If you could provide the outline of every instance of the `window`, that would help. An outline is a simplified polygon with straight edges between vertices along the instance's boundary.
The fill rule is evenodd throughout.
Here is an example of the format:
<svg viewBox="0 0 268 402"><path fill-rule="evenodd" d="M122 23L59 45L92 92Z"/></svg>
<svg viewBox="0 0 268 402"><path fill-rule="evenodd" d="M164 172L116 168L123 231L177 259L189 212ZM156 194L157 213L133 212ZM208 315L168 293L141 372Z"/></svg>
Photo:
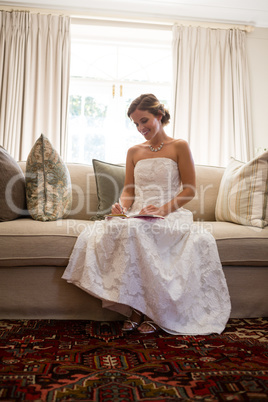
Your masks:
<svg viewBox="0 0 268 402"><path fill-rule="evenodd" d="M103 26L72 24L71 29L72 40L71 49L71 71L69 105L68 147L67 162L81 162L90 164L93 158L113 163L121 163L125 161L127 148L144 140L127 116L127 109L132 100L143 93L154 93L169 109L171 102L171 31L163 29L152 29L107 25Z"/></svg>

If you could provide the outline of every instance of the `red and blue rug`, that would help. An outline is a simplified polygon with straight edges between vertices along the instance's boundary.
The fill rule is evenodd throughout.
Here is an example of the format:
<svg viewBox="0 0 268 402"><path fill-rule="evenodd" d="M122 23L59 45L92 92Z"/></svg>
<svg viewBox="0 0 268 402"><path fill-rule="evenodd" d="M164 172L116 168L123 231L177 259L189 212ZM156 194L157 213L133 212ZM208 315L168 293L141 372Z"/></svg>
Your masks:
<svg viewBox="0 0 268 402"><path fill-rule="evenodd" d="M181 401L203 401L207 402L218 401L268 401L268 319L261 318L256 319L230 320L225 330L221 335L199 336L172 336L163 332L151 335L141 335L137 332L126 334L122 332L120 322L69 321L51 320L0 320L0 401L98 401L113 402L152 401L162 402Z"/></svg>

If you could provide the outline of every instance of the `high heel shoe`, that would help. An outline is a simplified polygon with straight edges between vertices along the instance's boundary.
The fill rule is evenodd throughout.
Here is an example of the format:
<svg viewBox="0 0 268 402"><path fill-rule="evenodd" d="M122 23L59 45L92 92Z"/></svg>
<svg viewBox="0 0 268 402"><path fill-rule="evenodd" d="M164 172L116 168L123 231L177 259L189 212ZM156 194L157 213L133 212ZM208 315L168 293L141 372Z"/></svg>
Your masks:
<svg viewBox="0 0 268 402"><path fill-rule="evenodd" d="M149 319L145 319L139 326L138 330L140 334L150 334L158 332L160 329L160 328L156 323ZM141 329L146 326L150 328L151 329L143 330Z"/></svg>
<svg viewBox="0 0 268 402"><path fill-rule="evenodd" d="M142 320L143 314L135 309L134 310L133 308L132 313L129 319L125 320L122 329L122 331L128 332L133 331L141 324ZM139 321L138 323L136 319L135 321L135 314L141 319L137 320ZM126 324L130 324L131 326L124 328L125 323Z"/></svg>

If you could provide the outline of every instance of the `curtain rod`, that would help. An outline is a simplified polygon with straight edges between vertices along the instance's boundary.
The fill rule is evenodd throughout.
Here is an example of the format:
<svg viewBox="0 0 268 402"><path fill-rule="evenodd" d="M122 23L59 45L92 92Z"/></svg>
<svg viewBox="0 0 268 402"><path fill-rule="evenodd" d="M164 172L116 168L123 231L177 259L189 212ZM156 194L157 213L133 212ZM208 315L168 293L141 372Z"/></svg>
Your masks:
<svg viewBox="0 0 268 402"><path fill-rule="evenodd" d="M26 12L34 14L56 15L59 15L70 16L70 13L62 10L52 9L32 8L27 7L9 6L1 6L0 4L0 11L13 12Z"/></svg>
<svg viewBox="0 0 268 402"><path fill-rule="evenodd" d="M127 15L119 16L115 14L114 16L108 15L100 15L100 11L96 10L89 12L80 12L52 9L47 9L24 7L0 6L0 10L9 12L16 11L21 11L40 14L46 14L63 15L71 17L71 22L76 24L107 25L117 25L137 27L152 28L166 30L170 30L174 24L185 26L201 27L215 29L239 29L248 32L254 32L254 26L248 25L209 21L189 20L178 20L174 19L174 16L166 16L160 19L149 15L143 17L142 15L137 14L136 17Z"/></svg>
<svg viewBox="0 0 268 402"><path fill-rule="evenodd" d="M111 18L104 19L99 18L85 17L84 16L78 17L71 15L71 22L75 24L94 25L110 25L112 26L120 24L122 26L135 27L142 28L149 28L163 30L171 30L174 24L185 26L189 26L209 28L214 29L239 29L248 32L254 32L254 27L249 25L231 24L213 22L203 21L170 20L153 21L148 19L144 20L121 19Z"/></svg>

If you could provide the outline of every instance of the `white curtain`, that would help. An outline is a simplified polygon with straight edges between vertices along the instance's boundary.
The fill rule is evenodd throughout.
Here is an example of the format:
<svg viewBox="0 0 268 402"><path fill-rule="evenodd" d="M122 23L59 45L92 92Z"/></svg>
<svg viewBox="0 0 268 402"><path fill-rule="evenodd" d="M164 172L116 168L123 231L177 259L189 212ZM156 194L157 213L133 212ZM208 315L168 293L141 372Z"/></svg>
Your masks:
<svg viewBox="0 0 268 402"><path fill-rule="evenodd" d="M250 112L250 105L249 82L245 46L245 32L237 29L215 29L196 27L186 27L174 25L173 32L174 87L173 134L175 138L182 138L187 140L192 151L195 163L219 166L227 166L230 155L242 161L249 161L253 156L253 145Z"/></svg>
<svg viewBox="0 0 268 402"><path fill-rule="evenodd" d="M64 157L66 145L70 56L70 37L69 32L70 18L65 16L44 15L25 12L10 12L0 11L0 129L0 144L17 160L26 160L32 146L41 133L48 137L60 154Z"/></svg>

